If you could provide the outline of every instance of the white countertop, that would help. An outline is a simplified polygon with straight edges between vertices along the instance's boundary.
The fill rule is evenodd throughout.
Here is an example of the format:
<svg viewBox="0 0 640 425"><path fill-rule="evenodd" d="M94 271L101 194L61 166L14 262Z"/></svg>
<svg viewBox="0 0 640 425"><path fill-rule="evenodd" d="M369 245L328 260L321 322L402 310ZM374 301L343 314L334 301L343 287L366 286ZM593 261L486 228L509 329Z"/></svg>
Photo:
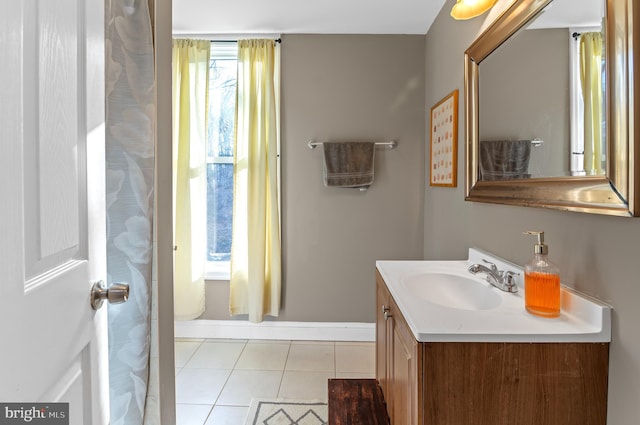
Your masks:
<svg viewBox="0 0 640 425"><path fill-rule="evenodd" d="M611 342L611 309L608 305L563 286L561 290L561 316L556 318L545 318L532 315L524 309L523 268L471 247L469 251L469 259L457 261L377 261L376 266L415 337L418 342ZM502 301L497 307L483 310L468 310L446 307L414 296L406 287L407 278L419 273L441 273L457 275L477 280L479 284L485 285L502 297ZM512 270L520 273L518 280L519 291L515 294L504 292L491 286L485 279L485 274L473 275L466 270L469 265L481 262L483 258L495 262L500 270Z"/></svg>

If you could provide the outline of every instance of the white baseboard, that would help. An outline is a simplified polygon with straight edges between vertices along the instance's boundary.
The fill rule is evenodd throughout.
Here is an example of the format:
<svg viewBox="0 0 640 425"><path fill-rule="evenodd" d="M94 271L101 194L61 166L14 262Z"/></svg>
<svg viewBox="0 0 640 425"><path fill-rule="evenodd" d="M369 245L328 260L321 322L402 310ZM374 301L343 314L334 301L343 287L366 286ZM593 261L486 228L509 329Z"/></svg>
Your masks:
<svg viewBox="0 0 640 425"><path fill-rule="evenodd" d="M238 339L287 340L342 341L354 341L371 342L375 341L375 323L335 322L286 322L282 321L264 322L256 324L244 321L226 320L192 320L188 321L175 321L175 338L213 338Z"/></svg>

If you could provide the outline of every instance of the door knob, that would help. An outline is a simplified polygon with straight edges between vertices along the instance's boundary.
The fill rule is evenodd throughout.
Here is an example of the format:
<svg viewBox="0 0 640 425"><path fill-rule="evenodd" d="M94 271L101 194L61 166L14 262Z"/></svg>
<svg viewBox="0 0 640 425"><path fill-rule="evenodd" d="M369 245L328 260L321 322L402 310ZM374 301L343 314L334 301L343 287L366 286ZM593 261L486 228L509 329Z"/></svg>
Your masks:
<svg viewBox="0 0 640 425"><path fill-rule="evenodd" d="M125 283L114 283L108 289L105 285L103 281L98 281L93 284L91 291L91 298L90 296L91 307L95 310L99 309L102 305L104 300L108 300L109 303L114 304L122 303L127 301L129 296L129 284Z"/></svg>

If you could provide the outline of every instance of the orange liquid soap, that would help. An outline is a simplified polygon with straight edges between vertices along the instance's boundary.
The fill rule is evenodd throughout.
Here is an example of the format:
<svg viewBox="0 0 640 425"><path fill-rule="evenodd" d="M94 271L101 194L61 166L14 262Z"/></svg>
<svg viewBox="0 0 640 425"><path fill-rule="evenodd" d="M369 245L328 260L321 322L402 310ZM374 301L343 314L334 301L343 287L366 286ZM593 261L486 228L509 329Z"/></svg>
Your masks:
<svg viewBox="0 0 640 425"><path fill-rule="evenodd" d="M529 313L543 317L551 318L560 316L561 299L560 301L560 275L558 267L551 262L548 257L548 247L544 242L544 232L540 231L526 231L525 234L536 236L538 240L534 247L534 257L529 263L525 265L525 308Z"/></svg>
<svg viewBox="0 0 640 425"><path fill-rule="evenodd" d="M553 274L538 272L525 273L525 306L527 311L532 314L545 317L558 317L560 314L560 278L558 274Z"/></svg>

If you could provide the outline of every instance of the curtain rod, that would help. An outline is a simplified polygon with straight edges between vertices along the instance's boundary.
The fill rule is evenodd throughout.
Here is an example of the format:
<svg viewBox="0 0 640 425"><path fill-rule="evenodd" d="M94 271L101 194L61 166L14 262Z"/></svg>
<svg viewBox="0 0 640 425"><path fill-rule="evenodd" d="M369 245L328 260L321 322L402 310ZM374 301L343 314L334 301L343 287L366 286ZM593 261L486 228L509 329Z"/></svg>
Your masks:
<svg viewBox="0 0 640 425"><path fill-rule="evenodd" d="M208 40L214 42L236 42L240 39L246 39L263 38L267 39L272 38L278 43L282 43L281 35L276 33L250 34L226 34L222 35L199 33L174 33L172 38L187 38Z"/></svg>

